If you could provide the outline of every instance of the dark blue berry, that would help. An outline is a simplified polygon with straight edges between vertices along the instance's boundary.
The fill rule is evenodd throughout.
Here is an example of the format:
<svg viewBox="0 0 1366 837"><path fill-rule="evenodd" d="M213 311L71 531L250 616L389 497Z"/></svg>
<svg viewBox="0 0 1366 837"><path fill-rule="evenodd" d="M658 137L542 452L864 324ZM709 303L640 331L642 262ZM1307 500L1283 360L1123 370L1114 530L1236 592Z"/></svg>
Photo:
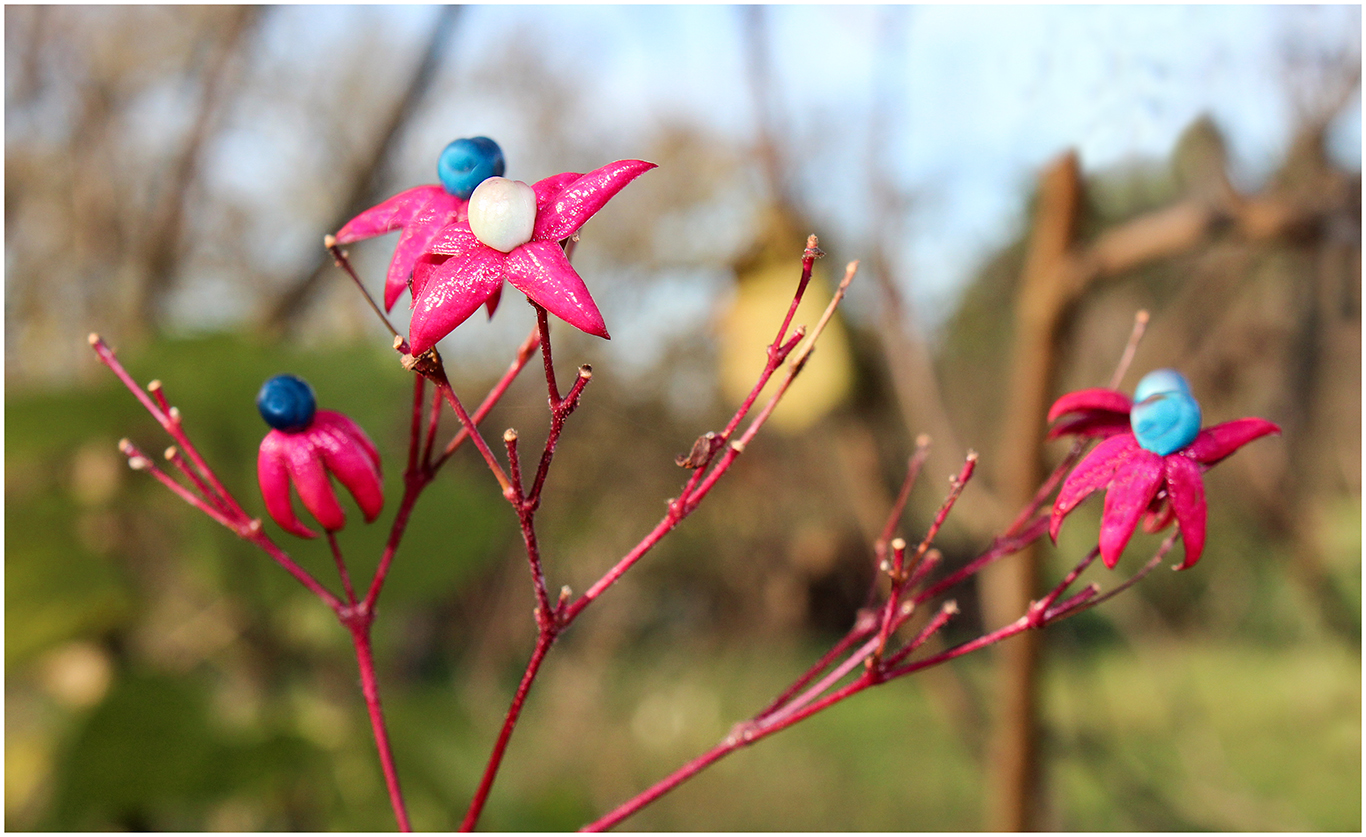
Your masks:
<svg viewBox="0 0 1366 837"><path fill-rule="evenodd" d="M316 397L308 383L293 375L281 374L269 379L264 383L257 396L257 407L266 423L273 428L286 432L300 432L310 425L316 410Z"/></svg>
<svg viewBox="0 0 1366 837"><path fill-rule="evenodd" d="M440 181L447 192L467 201L475 187L489 177L502 176L505 170L505 163L502 151L492 139L480 137L458 139L450 143L440 155L437 168Z"/></svg>

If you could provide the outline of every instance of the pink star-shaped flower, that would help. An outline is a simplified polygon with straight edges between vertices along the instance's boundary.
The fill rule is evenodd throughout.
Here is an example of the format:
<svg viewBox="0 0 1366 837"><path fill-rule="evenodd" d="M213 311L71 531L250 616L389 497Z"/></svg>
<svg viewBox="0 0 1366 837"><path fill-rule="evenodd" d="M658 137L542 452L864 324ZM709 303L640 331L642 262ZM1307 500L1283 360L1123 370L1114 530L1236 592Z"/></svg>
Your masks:
<svg viewBox="0 0 1366 837"><path fill-rule="evenodd" d="M551 176L531 186L497 177L483 181L471 196L465 218L445 226L432 238L412 269L413 310L409 343L414 356L431 348L482 305L496 300L505 280L553 314L586 333L609 338L603 319L580 275L573 268L559 243L572 235L628 183L656 164L637 160L621 160L583 175L571 171Z"/></svg>
<svg viewBox="0 0 1366 837"><path fill-rule="evenodd" d="M1053 428L1048 437L1069 434L1104 439L1075 466L1061 486L1051 514L1050 535L1055 542L1064 518L1090 494L1103 488L1106 492L1099 541L1100 553L1107 567L1114 568L1143 514L1145 531L1156 532L1177 520L1186 556L1178 569L1190 568L1199 560L1205 543L1207 509L1202 479L1203 472L1252 440L1281 431L1277 424L1258 418L1243 418L1201 429L1187 445L1165 456L1143 447L1131 426L1132 401L1120 391L1098 388L1070 393L1055 401L1047 419L1051 422L1072 413L1077 415Z"/></svg>
<svg viewBox="0 0 1366 837"><path fill-rule="evenodd" d="M390 310L408 284L415 262L427 249L430 242L446 225L466 219L468 210L468 201L450 193L440 184L414 187L396 195L354 217L337 232L335 239L338 244L346 244L387 233L402 228L401 234L386 275L384 302L386 310ZM495 300L490 300L489 316L497 306Z"/></svg>
<svg viewBox="0 0 1366 837"><path fill-rule="evenodd" d="M355 498L367 522L373 522L383 507L382 482L378 450L362 429L344 414L318 409L306 428L293 432L272 428L261 442L258 457L258 479L268 513L285 530L300 537L311 538L317 535L298 520L291 501L290 485L292 481L305 507L327 531L337 531L345 525L345 514L338 502L328 474L336 476Z"/></svg>

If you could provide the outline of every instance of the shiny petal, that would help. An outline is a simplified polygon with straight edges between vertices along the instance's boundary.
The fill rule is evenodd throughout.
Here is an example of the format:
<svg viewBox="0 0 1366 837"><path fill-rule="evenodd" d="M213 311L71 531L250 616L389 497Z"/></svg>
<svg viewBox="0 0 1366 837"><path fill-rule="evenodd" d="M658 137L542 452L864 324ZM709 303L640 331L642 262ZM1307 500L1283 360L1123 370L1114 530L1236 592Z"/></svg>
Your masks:
<svg viewBox="0 0 1366 837"><path fill-rule="evenodd" d="M373 521L383 508L382 478L378 453L373 443L359 426L343 414L330 411L319 411L310 430L314 434L316 448L321 455L325 465L352 494L368 522Z"/></svg>
<svg viewBox="0 0 1366 837"><path fill-rule="evenodd" d="M486 246L480 242L469 227L468 218L459 222L448 225L437 232L429 241L426 253L448 256L462 256L471 251Z"/></svg>
<svg viewBox="0 0 1366 837"><path fill-rule="evenodd" d="M438 188L440 192L419 209L405 225L398 242L386 276L385 293L385 308L390 310L408 284L417 259L429 250L429 244L448 226L454 223L466 209L466 203Z"/></svg>
<svg viewBox="0 0 1366 837"><path fill-rule="evenodd" d="M1050 521L1050 536L1055 542L1064 517L1093 492L1109 484L1116 470L1138 447L1131 434L1113 436L1100 443L1081 460L1064 481L1056 498Z"/></svg>
<svg viewBox="0 0 1366 837"><path fill-rule="evenodd" d="M538 215L532 237L539 241L557 241L569 237L626 185L642 173L657 166L652 163L636 160L624 160L614 162L586 174L563 187L543 208L538 204Z"/></svg>
<svg viewBox="0 0 1366 837"><path fill-rule="evenodd" d="M1178 569L1185 569L1192 566L1199 560L1205 543L1207 510L1202 480L1202 467L1186 456L1174 455L1165 458L1165 471L1170 505L1178 522L1186 556Z"/></svg>
<svg viewBox="0 0 1366 837"><path fill-rule="evenodd" d="M263 440L258 451L258 480L268 513L275 522L290 533L303 538L313 538L318 535L298 520L291 501L287 449L298 434L287 434L278 430L271 430Z"/></svg>
<svg viewBox="0 0 1366 837"><path fill-rule="evenodd" d="M1048 413L1048 421L1053 422L1061 416L1071 412L1102 412L1123 414L1126 418L1132 405L1131 400L1121 392L1106 388L1091 388L1065 394L1056 401Z"/></svg>
<svg viewBox="0 0 1366 837"><path fill-rule="evenodd" d="M1278 434L1282 431L1279 426L1271 422L1258 418L1243 418L1212 426L1199 432L1194 441L1179 453L1188 457L1207 467L1215 464L1234 452L1242 446L1256 439L1269 434Z"/></svg>
<svg viewBox="0 0 1366 837"><path fill-rule="evenodd" d="M387 233L402 227L426 204L439 193L445 194L441 185L423 185L404 191L360 213L345 224L337 233L335 237L338 244L345 244Z"/></svg>
<svg viewBox="0 0 1366 837"><path fill-rule="evenodd" d="M556 198L565 187L582 177L582 173L572 172L564 172L546 178L533 184L532 187L537 199L537 208L538 218L554 198Z"/></svg>
<svg viewBox="0 0 1366 837"><path fill-rule="evenodd" d="M286 464L293 479L294 486L304 506L325 529L332 531L342 529L345 523L345 515L337 500L320 452L317 448L318 436L312 427L297 435L300 439L287 449Z"/></svg>
<svg viewBox="0 0 1366 837"><path fill-rule="evenodd" d="M465 320L499 290L507 274L504 264L511 260L503 254L481 245L458 257L451 257L433 268L430 276L425 277L419 290L416 275L414 285L414 308L410 325L410 348L414 355L420 354L433 346Z"/></svg>
<svg viewBox="0 0 1366 837"><path fill-rule="evenodd" d="M1162 483L1165 473L1163 457L1143 449L1135 449L1133 453L1115 472L1114 477L1106 494L1099 539L1101 556L1107 567L1114 568L1138 523L1139 516L1149 505Z"/></svg>
<svg viewBox="0 0 1366 837"><path fill-rule="evenodd" d="M1052 439L1067 435L1076 435L1084 437L1097 437L1106 438L1131 430L1130 422L1127 416L1109 411L1088 411L1077 418L1067 420L1058 424L1048 431L1047 438Z"/></svg>
<svg viewBox="0 0 1366 837"><path fill-rule="evenodd" d="M560 246L555 241L534 241L513 250L507 257L507 280L548 311L573 326L587 333L610 339L601 315L582 279L573 268Z"/></svg>

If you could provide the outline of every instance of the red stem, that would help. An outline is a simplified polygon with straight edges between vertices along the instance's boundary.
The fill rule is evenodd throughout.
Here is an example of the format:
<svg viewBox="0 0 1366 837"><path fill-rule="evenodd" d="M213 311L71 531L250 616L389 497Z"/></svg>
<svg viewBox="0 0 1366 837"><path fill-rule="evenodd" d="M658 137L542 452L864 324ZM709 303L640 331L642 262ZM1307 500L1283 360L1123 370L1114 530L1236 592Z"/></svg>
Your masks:
<svg viewBox="0 0 1366 837"><path fill-rule="evenodd" d="M862 641L877 630L878 624L873 611L867 610L861 612L854 626L849 633L827 652L800 677L755 717L761 719L773 714L782 707L857 643Z"/></svg>
<svg viewBox="0 0 1366 837"><path fill-rule="evenodd" d="M535 327L519 348L516 356L503 376L491 390L473 414L473 420L476 425L482 421L501 398L508 388L525 366L539 345L539 330ZM445 448L441 456L431 467L433 472L440 468L444 463L469 436L469 429L462 426Z"/></svg>
<svg viewBox="0 0 1366 837"><path fill-rule="evenodd" d="M368 613L344 622L351 632L356 653L363 693L380 759L390 800L399 829L404 832L411 832L411 828L399 783L381 706L369 634L371 618Z"/></svg>
<svg viewBox="0 0 1366 837"><path fill-rule="evenodd" d="M511 501L511 485L505 473L480 433L474 421L467 412L454 392L443 372L435 382L438 389L450 404L498 482L505 495Z"/></svg>
<svg viewBox="0 0 1366 837"><path fill-rule="evenodd" d="M348 603L354 607L358 601L342 554L333 530L327 530L326 535L333 557L338 569Z"/></svg>
<svg viewBox="0 0 1366 837"><path fill-rule="evenodd" d="M484 807L512 734L514 730L528 694L547 652L556 637L552 626L548 631L544 629L540 632L534 651L511 703L502 728L490 756L483 776L460 828L461 831L472 831L476 825Z"/></svg>
<svg viewBox="0 0 1366 837"><path fill-rule="evenodd" d="M561 399L559 393L554 371L549 332L549 328L547 310L534 301L529 299L528 301L536 311L541 351L546 379L550 405L552 412L557 408Z"/></svg>
<svg viewBox="0 0 1366 837"><path fill-rule="evenodd" d="M908 459L907 470L897 497L888 513L882 532L874 545L876 563L880 565L886 558L887 545L894 536L896 526L900 521L911 491L929 453L929 437L923 434L917 438L915 453Z"/></svg>

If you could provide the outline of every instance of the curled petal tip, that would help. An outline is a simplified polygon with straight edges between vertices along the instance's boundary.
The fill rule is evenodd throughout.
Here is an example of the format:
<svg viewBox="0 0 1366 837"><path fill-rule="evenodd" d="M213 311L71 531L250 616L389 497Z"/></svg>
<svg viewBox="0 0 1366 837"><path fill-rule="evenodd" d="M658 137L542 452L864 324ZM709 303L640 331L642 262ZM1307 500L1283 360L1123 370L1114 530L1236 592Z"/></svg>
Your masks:
<svg viewBox="0 0 1366 837"><path fill-rule="evenodd" d="M1128 414L1132 404L1131 400L1121 392L1106 388L1090 388L1065 394L1054 403L1047 416L1049 423L1068 413L1075 412L1103 412Z"/></svg>
<svg viewBox="0 0 1366 837"><path fill-rule="evenodd" d="M559 191L542 199L538 196L538 212L533 234L534 239L545 241L559 241L574 233L624 187L641 174L658 166L642 160L619 160L601 167L563 185Z"/></svg>

